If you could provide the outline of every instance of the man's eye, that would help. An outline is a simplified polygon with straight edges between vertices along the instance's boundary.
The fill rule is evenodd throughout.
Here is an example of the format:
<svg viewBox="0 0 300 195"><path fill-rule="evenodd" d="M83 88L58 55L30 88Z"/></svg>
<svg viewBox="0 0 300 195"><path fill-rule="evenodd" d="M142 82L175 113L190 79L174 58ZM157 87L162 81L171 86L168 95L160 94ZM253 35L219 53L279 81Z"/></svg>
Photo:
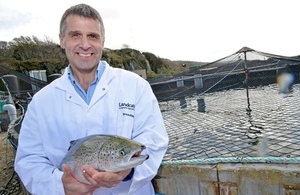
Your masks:
<svg viewBox="0 0 300 195"><path fill-rule="evenodd" d="M75 38L79 36L79 34L73 34L70 36Z"/></svg>
<svg viewBox="0 0 300 195"><path fill-rule="evenodd" d="M90 35L88 36L92 39L98 39L100 37L96 35Z"/></svg>

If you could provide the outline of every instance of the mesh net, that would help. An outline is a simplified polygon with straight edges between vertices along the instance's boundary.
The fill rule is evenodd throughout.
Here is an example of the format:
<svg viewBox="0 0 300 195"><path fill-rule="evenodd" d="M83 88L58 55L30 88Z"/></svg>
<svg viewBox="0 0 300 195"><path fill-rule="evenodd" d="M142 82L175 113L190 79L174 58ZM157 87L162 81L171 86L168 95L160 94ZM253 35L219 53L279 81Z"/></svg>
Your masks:
<svg viewBox="0 0 300 195"><path fill-rule="evenodd" d="M248 48L242 48L240 51L217 61L199 66L190 67L188 71L183 72L168 80L156 80L151 83L155 94L159 100L165 123L170 139L169 147L163 161L167 161L224 158L254 159L258 157L268 158L297 159L300 155L300 112L299 108L300 98L300 86L299 81L300 59L296 57L286 57L259 52Z"/></svg>

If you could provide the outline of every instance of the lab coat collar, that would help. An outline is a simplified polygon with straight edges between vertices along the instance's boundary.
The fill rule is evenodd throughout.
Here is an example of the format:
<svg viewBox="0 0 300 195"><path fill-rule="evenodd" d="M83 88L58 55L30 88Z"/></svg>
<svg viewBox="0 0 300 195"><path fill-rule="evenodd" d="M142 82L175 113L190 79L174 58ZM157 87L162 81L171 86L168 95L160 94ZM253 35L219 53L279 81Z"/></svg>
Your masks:
<svg viewBox="0 0 300 195"><path fill-rule="evenodd" d="M101 60L101 64L105 66L105 68L103 74L100 79L97 85L94 93L90 103L89 105L91 106L107 93L109 90L109 85L111 82L115 77L114 71L112 71L113 68L106 62ZM84 104L86 105L85 101L78 95L70 81L68 77L68 71L69 67L67 67L64 72L64 73L61 77L57 79L59 81L55 82L56 88L57 88L66 92L66 100L74 103L82 105Z"/></svg>

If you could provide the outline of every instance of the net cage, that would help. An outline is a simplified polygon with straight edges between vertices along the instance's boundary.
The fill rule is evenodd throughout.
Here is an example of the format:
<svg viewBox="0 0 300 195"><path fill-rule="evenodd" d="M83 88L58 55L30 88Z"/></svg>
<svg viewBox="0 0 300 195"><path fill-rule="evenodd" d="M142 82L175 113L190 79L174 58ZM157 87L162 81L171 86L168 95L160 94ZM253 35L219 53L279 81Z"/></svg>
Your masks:
<svg viewBox="0 0 300 195"><path fill-rule="evenodd" d="M188 164L195 163L199 164L229 162L300 163L300 112L299 108L300 100L300 86L299 82L300 66L300 58L275 55L257 51L245 47L233 54L213 62L191 67L186 71L164 80L156 80L151 82L152 88L158 99L170 140L168 149L162 164L178 164L183 163Z"/></svg>

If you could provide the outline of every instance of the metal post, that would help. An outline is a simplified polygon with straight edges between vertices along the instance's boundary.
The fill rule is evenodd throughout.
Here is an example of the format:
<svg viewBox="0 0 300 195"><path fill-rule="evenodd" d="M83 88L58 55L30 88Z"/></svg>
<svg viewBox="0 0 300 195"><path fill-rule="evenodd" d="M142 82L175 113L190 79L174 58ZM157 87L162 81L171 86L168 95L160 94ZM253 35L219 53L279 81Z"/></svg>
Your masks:
<svg viewBox="0 0 300 195"><path fill-rule="evenodd" d="M180 97L179 99L180 103L180 107L183 108L187 108L187 103L185 99L185 97Z"/></svg>
<svg viewBox="0 0 300 195"><path fill-rule="evenodd" d="M247 51L242 52L244 53L244 65L245 69L244 67L245 71L245 84L246 88L247 102L248 106L247 111L251 111L250 106L249 91L249 85L248 81L249 77L248 79L249 75L249 71L247 65L247 58L246 53Z"/></svg>

